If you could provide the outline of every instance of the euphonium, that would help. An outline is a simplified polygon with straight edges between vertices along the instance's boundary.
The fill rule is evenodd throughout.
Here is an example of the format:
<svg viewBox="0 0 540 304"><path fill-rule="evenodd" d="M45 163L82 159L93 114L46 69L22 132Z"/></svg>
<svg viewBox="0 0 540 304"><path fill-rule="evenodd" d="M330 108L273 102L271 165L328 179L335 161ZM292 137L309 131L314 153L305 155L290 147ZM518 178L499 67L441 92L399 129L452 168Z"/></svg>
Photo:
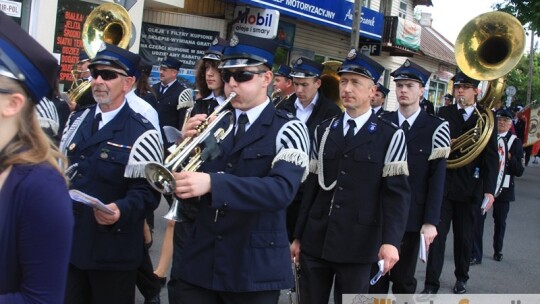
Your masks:
<svg viewBox="0 0 540 304"><path fill-rule="evenodd" d="M112 3L105 3L96 7L88 16L83 26L81 39L85 50L90 59L94 58L99 50L103 42L116 45L127 50L131 36L131 22L129 14L125 8L118 4ZM76 87L72 87L68 93L68 97L70 101L77 102L86 90L90 88L90 81L83 81L79 83L74 79L77 83Z"/></svg>
<svg viewBox="0 0 540 304"><path fill-rule="evenodd" d="M522 56L525 44L525 35L522 24L514 17L506 13L496 11L477 16L468 22L460 32L455 44L455 53L456 61L461 71L470 77L479 80L489 80L488 89L482 98L476 102L486 110L482 113L475 108L478 119L475 127L453 141L451 147L452 152L459 151L460 157L447 160L447 167L451 169L461 167L471 162L483 151L491 136L495 126L494 118L491 108L499 108L504 87L505 75L514 68ZM464 103L462 99L456 102Z"/></svg>
<svg viewBox="0 0 540 304"><path fill-rule="evenodd" d="M156 190L164 194L173 194L176 187L175 179L172 172L178 172L183 171L192 172L197 170L204 161L214 158L216 149L215 145L225 138L231 131L234 125L234 117L232 111L224 109L236 95L234 92L229 95L224 104L219 107L203 122L196 129L198 135L194 137L189 137L185 139L179 144L176 147L166 159L164 165L153 163L146 165L145 170L145 174L148 181ZM213 131L223 120L229 118L228 129L219 128Z"/></svg>

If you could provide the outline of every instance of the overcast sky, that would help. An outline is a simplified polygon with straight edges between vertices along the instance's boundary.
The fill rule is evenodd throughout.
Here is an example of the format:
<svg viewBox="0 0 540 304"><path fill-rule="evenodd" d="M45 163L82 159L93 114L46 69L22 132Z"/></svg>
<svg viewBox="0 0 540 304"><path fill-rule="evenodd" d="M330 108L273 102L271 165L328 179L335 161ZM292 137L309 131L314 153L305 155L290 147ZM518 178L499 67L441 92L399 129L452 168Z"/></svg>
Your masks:
<svg viewBox="0 0 540 304"><path fill-rule="evenodd" d="M496 3L502 3L502 0L432 0L433 6L429 7L422 6L422 10L432 13L433 22L432 27L444 36L450 41L454 43L460 31L466 23L475 17L483 13L493 11L492 5ZM530 36L527 36L526 51L528 53L530 46ZM534 41L538 41L538 37L536 37Z"/></svg>

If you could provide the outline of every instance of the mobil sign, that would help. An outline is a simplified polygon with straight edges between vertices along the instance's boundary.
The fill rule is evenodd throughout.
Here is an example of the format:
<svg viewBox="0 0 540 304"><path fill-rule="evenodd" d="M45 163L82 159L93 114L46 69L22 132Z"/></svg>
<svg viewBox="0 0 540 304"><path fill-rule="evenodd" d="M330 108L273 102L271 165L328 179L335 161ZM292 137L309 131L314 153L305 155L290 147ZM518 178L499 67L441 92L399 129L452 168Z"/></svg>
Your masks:
<svg viewBox="0 0 540 304"><path fill-rule="evenodd" d="M239 6L235 8L234 16L237 21L233 25L233 32L242 33L254 36L270 39L274 39L277 34L279 19L279 13L277 10L269 9L262 9L250 7L250 8Z"/></svg>

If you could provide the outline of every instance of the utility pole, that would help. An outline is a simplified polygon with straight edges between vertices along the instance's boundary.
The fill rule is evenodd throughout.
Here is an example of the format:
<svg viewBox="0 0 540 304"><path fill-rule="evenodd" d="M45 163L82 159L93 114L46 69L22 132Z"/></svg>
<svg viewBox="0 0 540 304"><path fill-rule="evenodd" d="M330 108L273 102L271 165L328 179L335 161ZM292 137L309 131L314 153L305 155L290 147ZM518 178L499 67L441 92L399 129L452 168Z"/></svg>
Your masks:
<svg viewBox="0 0 540 304"><path fill-rule="evenodd" d="M531 103L533 72L533 59L535 54L534 53L535 49L534 48L534 38L535 34L534 30L531 30L531 42L529 57L529 64L528 77L527 98L526 105L530 105Z"/></svg>
<svg viewBox="0 0 540 304"><path fill-rule="evenodd" d="M361 13L361 12L363 0L355 0L354 2L352 26L351 39L351 48L358 49L360 36Z"/></svg>

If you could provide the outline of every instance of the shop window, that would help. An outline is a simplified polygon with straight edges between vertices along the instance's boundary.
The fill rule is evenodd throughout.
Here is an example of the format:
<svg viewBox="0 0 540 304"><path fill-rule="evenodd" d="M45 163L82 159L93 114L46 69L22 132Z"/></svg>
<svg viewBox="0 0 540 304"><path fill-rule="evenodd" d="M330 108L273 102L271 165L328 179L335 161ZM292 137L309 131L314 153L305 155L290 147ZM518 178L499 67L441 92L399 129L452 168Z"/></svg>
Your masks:
<svg viewBox="0 0 540 304"><path fill-rule="evenodd" d="M405 1L401 0L400 3L399 7L399 11L398 16L401 18L406 19L407 13L407 1Z"/></svg>

